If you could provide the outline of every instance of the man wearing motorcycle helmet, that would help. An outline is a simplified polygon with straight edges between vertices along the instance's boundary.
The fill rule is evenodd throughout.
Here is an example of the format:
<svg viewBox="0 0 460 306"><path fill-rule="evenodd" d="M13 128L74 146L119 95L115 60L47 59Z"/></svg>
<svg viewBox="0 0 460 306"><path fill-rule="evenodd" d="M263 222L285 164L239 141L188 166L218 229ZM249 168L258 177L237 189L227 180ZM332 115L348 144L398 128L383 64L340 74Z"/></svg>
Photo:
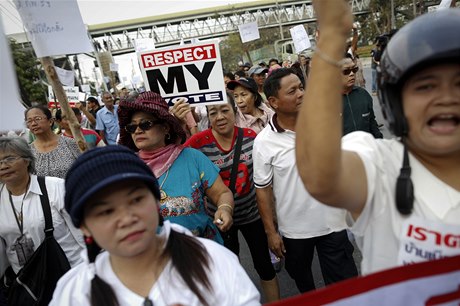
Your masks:
<svg viewBox="0 0 460 306"><path fill-rule="evenodd" d="M322 0L314 2L319 24L322 30L302 108L297 123L297 165L304 184L310 193L321 202L350 210L355 221L352 229L363 254L362 270L364 274L421 261L437 259L460 254L458 238L460 234L460 30L460 9L447 9L420 16L399 30L390 40L383 55L378 73L379 97L385 117L396 138L380 140L362 132L354 132L341 139L340 102L340 61L344 43L352 24L352 16L346 1Z"/></svg>

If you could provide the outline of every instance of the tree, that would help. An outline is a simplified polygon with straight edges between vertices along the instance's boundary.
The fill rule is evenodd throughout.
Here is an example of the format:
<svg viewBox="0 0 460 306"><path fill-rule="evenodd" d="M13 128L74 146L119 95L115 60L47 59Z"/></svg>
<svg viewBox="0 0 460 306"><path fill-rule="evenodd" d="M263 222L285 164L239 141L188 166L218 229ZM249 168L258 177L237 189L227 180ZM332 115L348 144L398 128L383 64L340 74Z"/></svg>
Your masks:
<svg viewBox="0 0 460 306"><path fill-rule="evenodd" d="M391 20L392 16L391 11L391 0L370 0L369 5L370 14L359 15L356 19L361 25L361 35L363 40L362 43L367 44L373 41L376 37L385 33L389 33L392 29L392 25ZM438 5L441 1L403 0L393 0L395 21L395 28L398 29L417 16L427 12L429 6ZM454 0L452 5L458 2L458 0Z"/></svg>
<svg viewBox="0 0 460 306"><path fill-rule="evenodd" d="M273 45L276 40L280 39L280 34L278 30L274 31L274 28L269 28L265 29L259 29L260 38L257 40L244 43L241 42L240 33L234 33L230 34L227 38L220 43L220 51L221 55L222 63L224 70L231 71L236 71L238 67L238 62L243 60L245 58L251 60L249 55L249 51L253 50L269 45ZM290 34L287 35L288 29L284 29L285 33L285 37L290 37Z"/></svg>
<svg viewBox="0 0 460 306"><path fill-rule="evenodd" d="M15 66L21 98L23 102L26 106L31 106L31 102L38 102L43 104L47 104L47 96L46 94L47 88L43 83L40 76L39 62L32 48L24 48L13 39L10 38L10 46L12 53L12 55Z"/></svg>

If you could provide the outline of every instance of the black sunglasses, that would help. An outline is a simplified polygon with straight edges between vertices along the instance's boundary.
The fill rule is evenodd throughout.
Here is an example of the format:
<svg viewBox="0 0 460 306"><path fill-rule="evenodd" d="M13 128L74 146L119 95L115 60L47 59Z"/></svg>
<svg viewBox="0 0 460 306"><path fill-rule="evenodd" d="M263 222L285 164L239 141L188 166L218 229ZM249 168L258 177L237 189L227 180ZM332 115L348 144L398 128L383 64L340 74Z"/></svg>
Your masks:
<svg viewBox="0 0 460 306"><path fill-rule="evenodd" d="M158 120L141 120L138 124L132 123L126 125L125 128L126 131L131 134L135 133L138 127L143 131L146 131L150 129L155 125L162 123L162 121Z"/></svg>
<svg viewBox="0 0 460 306"><path fill-rule="evenodd" d="M355 75L358 72L359 68L360 67L356 66L352 68L343 69L342 72L343 75L348 76L352 71Z"/></svg>

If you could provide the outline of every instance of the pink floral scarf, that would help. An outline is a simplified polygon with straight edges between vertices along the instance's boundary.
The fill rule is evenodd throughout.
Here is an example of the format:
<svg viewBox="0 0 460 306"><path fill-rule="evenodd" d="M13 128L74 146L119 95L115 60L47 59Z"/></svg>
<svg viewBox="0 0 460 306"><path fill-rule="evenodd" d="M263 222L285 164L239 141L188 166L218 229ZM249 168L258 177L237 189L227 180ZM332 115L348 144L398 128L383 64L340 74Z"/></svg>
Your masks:
<svg viewBox="0 0 460 306"><path fill-rule="evenodd" d="M170 144L166 146L153 151L148 151L140 150L138 153L139 157L151 168L155 176L158 178L170 168L181 152L184 148L182 145Z"/></svg>

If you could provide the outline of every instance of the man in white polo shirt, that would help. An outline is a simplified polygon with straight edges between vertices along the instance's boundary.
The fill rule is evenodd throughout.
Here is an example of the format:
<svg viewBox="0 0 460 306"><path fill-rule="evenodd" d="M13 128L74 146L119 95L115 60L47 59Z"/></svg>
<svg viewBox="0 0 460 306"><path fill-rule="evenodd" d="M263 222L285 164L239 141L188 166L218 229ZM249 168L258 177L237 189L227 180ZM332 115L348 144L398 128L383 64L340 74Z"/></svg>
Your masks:
<svg viewBox="0 0 460 306"><path fill-rule="evenodd" d="M295 281L300 293L315 289L311 267L315 246L317 251L324 280L326 285L357 275L357 270L352 256L353 247L348 239L346 231L346 211L326 206L311 197L306 190L297 172L295 154L295 127L298 112L302 103L304 90L300 79L289 69L277 69L266 79L264 86L264 91L270 104L276 113L265 128L256 137L253 150L254 170L254 179L259 209L267 235L270 249L279 257L284 257L286 269L289 274ZM276 217L273 214L272 206L275 201L275 207ZM278 229L275 224L276 218Z"/></svg>

